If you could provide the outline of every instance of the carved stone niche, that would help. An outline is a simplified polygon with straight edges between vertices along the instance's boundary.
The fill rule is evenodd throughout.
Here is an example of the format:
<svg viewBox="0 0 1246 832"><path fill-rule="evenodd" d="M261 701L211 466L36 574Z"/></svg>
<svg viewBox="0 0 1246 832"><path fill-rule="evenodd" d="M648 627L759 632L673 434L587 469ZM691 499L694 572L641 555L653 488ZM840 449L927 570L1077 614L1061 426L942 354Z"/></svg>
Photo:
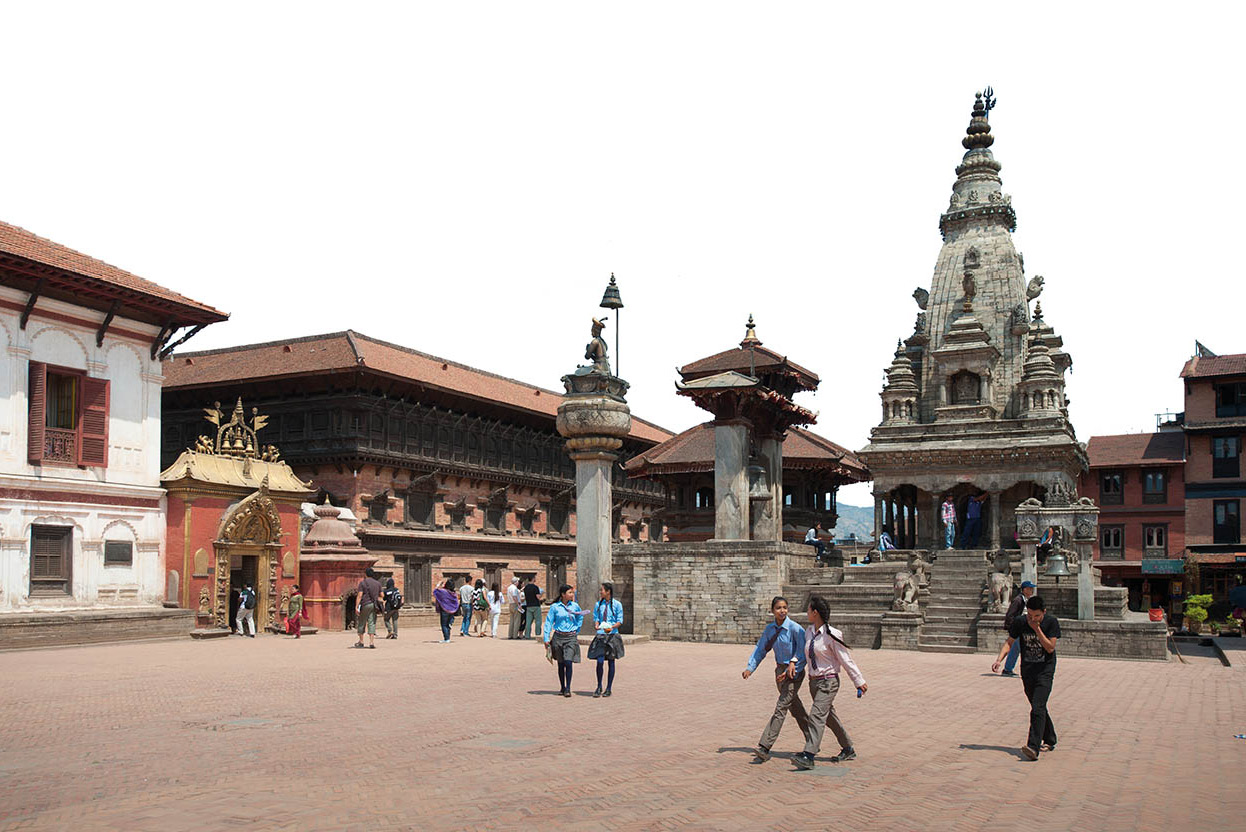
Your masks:
<svg viewBox="0 0 1246 832"><path fill-rule="evenodd" d="M979 375L968 370L962 370L951 376L949 380L949 395L950 403L954 405L975 405L981 403L981 391L982 383Z"/></svg>

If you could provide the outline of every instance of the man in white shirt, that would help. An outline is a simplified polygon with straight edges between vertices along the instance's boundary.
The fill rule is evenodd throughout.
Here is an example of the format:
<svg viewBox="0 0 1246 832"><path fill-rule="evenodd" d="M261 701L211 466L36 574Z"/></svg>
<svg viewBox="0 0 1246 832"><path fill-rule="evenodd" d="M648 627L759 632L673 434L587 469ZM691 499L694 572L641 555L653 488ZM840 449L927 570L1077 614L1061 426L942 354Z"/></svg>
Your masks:
<svg viewBox="0 0 1246 832"><path fill-rule="evenodd" d="M804 543L815 547L817 561L821 562L825 554L826 548L825 544L818 538L822 528L820 523L816 523L814 527L810 528L807 532Z"/></svg>
<svg viewBox="0 0 1246 832"><path fill-rule="evenodd" d="M519 588L520 578L514 577L507 589L506 595L508 603L509 619L508 638L513 640L518 638L522 623L520 618L519 609L520 593Z"/></svg>
<svg viewBox="0 0 1246 832"><path fill-rule="evenodd" d="M460 600L460 609L463 619L461 627L461 636L468 636L472 620L473 612L472 604L474 592L474 588L470 574L464 578L464 583L458 592Z"/></svg>

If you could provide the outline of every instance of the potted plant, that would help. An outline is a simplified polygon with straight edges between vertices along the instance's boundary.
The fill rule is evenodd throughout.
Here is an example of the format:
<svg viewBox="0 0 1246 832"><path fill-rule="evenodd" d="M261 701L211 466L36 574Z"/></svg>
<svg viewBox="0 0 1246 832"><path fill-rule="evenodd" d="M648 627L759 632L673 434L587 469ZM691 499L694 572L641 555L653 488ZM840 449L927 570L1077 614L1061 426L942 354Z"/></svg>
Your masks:
<svg viewBox="0 0 1246 832"><path fill-rule="evenodd" d="M1184 603L1184 614L1188 629L1193 635L1201 632L1203 622L1208 618L1208 608L1213 602L1211 594L1188 595Z"/></svg>

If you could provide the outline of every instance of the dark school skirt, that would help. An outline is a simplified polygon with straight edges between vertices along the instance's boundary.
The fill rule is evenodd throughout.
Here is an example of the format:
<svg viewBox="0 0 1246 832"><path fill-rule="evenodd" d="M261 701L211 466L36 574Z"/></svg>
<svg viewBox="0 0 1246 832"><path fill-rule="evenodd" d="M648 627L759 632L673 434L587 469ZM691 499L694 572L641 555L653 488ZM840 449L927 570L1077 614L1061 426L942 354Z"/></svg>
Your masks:
<svg viewBox="0 0 1246 832"><path fill-rule="evenodd" d="M624 646L621 637L618 633L613 632L608 634L597 634L588 648L588 659L593 660L613 660L622 658L624 654Z"/></svg>
<svg viewBox="0 0 1246 832"><path fill-rule="evenodd" d="M565 632L555 631L552 636L549 645L552 658L557 661L567 661L575 663L580 663L580 649L577 632Z"/></svg>

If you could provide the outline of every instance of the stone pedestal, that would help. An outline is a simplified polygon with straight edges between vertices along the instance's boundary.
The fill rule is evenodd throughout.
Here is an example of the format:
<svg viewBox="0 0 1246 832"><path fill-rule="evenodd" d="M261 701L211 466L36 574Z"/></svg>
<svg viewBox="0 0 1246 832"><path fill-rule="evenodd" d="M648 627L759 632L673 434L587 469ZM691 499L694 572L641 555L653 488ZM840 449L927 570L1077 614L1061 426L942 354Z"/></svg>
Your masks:
<svg viewBox="0 0 1246 832"><path fill-rule="evenodd" d="M576 571L577 575L576 598L582 607L591 608L597 597L600 582L611 580L612 564L612 472L623 438L628 435L631 425L630 411L623 397L628 385L613 375L583 369L562 378L568 394L558 409L557 428L560 434L567 438L566 447L576 466ZM585 616L584 631L593 630L591 616ZM558 587L549 587L550 599Z"/></svg>
<svg viewBox="0 0 1246 832"><path fill-rule="evenodd" d="M727 422L715 422L715 540L747 540L749 536L749 503L747 470L749 445L747 423L738 420Z"/></svg>
<svg viewBox="0 0 1246 832"><path fill-rule="evenodd" d="M1078 554L1079 565L1078 580L1078 619L1084 621L1091 621L1095 619L1095 590L1091 559L1092 555L1091 542L1085 542L1078 540L1074 544Z"/></svg>
<svg viewBox="0 0 1246 832"><path fill-rule="evenodd" d="M921 613L915 613L895 611L888 611L883 614L881 624L880 646L885 649L901 649L916 650L918 646L918 639L923 619Z"/></svg>

